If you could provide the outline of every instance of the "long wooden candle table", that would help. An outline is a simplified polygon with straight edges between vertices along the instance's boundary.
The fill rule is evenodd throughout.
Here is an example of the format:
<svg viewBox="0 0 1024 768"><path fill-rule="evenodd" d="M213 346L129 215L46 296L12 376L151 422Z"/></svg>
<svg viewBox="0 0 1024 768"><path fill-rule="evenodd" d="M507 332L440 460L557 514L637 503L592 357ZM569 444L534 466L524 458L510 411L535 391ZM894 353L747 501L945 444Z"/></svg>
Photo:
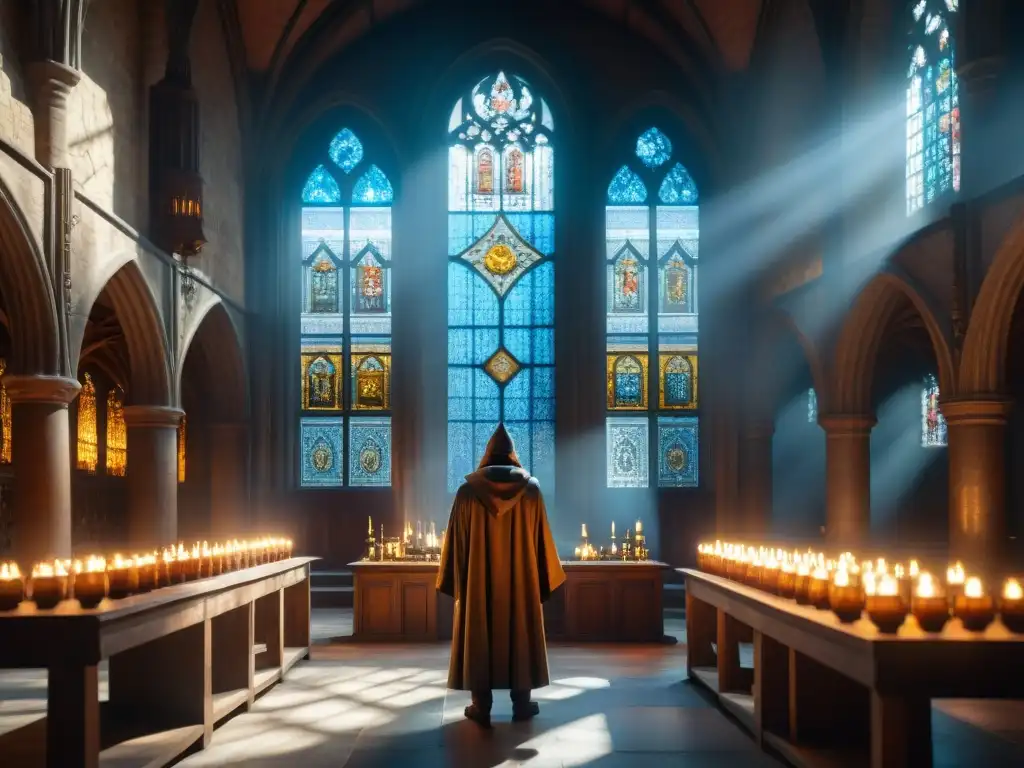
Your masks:
<svg viewBox="0 0 1024 768"><path fill-rule="evenodd" d="M896 635L882 635L866 617L845 626L829 611L805 606L711 574L680 568L686 579L687 674L712 690L722 704L748 726L762 745L772 747L797 766L869 765L874 768L932 765L931 698L1024 698L1024 636L1012 634L998 620L981 633L968 632L953 618L939 634L924 633L910 615ZM755 649L753 674L739 666L738 643L750 639Z"/></svg>
<svg viewBox="0 0 1024 768"><path fill-rule="evenodd" d="M45 719L0 737L1 763L25 767L44 764L50 768L165 766L193 748L208 745L215 724L236 709L251 706L255 696L279 680L299 660L309 656L310 639L309 564L317 558L298 557L169 587L115 601L105 600L95 609L81 609L76 601L65 601L52 610L39 610L29 602L12 611L0 611L0 668L45 668L48 672L47 711ZM98 664L108 658L109 662L109 702L99 704Z"/></svg>
<svg viewBox="0 0 1024 768"><path fill-rule="evenodd" d="M544 606L546 634L549 639L582 642L660 642L664 636L662 579L666 564L657 562L567 561L562 563L568 580ZM354 638L363 641L430 641L451 639L453 603L450 598L435 591L438 563L395 561L358 561L350 564L354 580Z"/></svg>

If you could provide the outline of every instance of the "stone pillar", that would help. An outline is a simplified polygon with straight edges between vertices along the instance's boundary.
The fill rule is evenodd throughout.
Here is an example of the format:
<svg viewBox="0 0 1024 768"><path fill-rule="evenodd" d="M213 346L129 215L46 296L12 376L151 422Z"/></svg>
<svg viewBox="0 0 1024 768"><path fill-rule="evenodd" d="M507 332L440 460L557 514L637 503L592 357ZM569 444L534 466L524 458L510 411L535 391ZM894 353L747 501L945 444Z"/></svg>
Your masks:
<svg viewBox="0 0 1024 768"><path fill-rule="evenodd" d="M1006 527L1006 476L1005 440L1007 420L1012 403L1001 399L959 399L941 402L941 409L948 427L950 558L963 560L971 569L980 570L997 567L1005 553Z"/></svg>
<svg viewBox="0 0 1024 768"><path fill-rule="evenodd" d="M745 424L739 438L739 456L740 474L739 485L740 507L742 518L739 522L744 536L752 540L764 537L771 529L773 497L773 467L772 456L774 424L771 420L759 420Z"/></svg>
<svg viewBox="0 0 1024 768"><path fill-rule="evenodd" d="M173 543L177 538L177 432L183 412L177 408L164 406L131 405L124 408L128 451L127 475L128 495L128 545L135 549L149 549Z"/></svg>
<svg viewBox="0 0 1024 768"><path fill-rule="evenodd" d="M13 507L13 557L27 570L35 561L57 557L70 557L72 545L71 472L71 453L68 405L80 390L80 383L73 379L54 376L7 375L3 379L12 404L12 457L15 476Z"/></svg>
<svg viewBox="0 0 1024 768"><path fill-rule="evenodd" d="M826 434L826 542L833 551L855 550L867 543L870 531L870 433L877 420L872 416L851 414L822 416L819 421Z"/></svg>
<svg viewBox="0 0 1024 768"><path fill-rule="evenodd" d="M250 523L248 512L248 478L249 456L248 425L243 423L219 423L208 426L210 473L210 536L214 538L241 537Z"/></svg>
<svg viewBox="0 0 1024 768"><path fill-rule="evenodd" d="M52 60L43 60L30 63L28 67L28 75L34 94L35 106L35 153L37 161L47 168L69 168L67 129L67 98L80 79L80 73L75 69Z"/></svg>

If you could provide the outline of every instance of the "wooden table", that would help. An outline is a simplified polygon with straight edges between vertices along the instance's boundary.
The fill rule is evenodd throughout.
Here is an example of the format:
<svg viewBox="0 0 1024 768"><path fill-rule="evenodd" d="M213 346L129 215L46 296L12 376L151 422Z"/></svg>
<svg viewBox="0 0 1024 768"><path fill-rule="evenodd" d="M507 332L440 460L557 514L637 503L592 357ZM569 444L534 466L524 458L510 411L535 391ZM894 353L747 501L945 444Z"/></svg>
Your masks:
<svg viewBox="0 0 1024 768"><path fill-rule="evenodd" d="M657 562L590 562L571 561L562 563L568 579L544 606L547 639L580 642L660 642L664 636L662 575L667 565ZM354 581L354 637L362 641L432 641L451 639L453 603L450 598L435 591L438 563L359 561L350 564Z"/></svg>
<svg viewBox="0 0 1024 768"><path fill-rule="evenodd" d="M0 754L20 768L42 764L52 768L112 766L164 766L198 745L207 746L216 723L238 708L251 706L256 696L281 678L298 660L308 657L310 641L309 564L317 558L297 557L101 604L95 609L82 609L73 599L44 612L25 602L17 610L0 612L0 665L4 668L44 668L48 670L47 718L2 736ZM109 658L109 702L99 703L98 664Z"/></svg>
<svg viewBox="0 0 1024 768"><path fill-rule="evenodd" d="M869 765L875 768L932 765L931 698L1024 698L1024 635L1012 634L998 621L981 633L967 632L955 618L939 634L925 634L910 616L896 635L882 635L866 617L845 626L829 611L817 610L714 575L680 568L686 579L687 671L690 678L710 688L725 707L746 723L760 743L773 748L799 766ZM754 673L739 667L738 642L751 639L754 646Z"/></svg>

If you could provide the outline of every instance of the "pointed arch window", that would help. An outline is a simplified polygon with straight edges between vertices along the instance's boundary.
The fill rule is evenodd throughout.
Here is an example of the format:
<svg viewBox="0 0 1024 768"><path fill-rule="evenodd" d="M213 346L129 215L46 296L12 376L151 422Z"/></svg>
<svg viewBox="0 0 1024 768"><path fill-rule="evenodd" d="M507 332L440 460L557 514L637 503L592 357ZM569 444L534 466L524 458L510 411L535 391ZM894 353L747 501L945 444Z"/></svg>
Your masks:
<svg viewBox="0 0 1024 768"><path fill-rule="evenodd" d="M187 432L187 416L183 414L178 428L177 451L177 469L178 483L184 483L186 479Z"/></svg>
<svg viewBox="0 0 1024 768"><path fill-rule="evenodd" d="M363 144L354 131L344 126L324 149L323 161L312 170L302 189L301 259L302 291L300 354L301 389L300 442L300 485L313 487L391 485L390 369L391 365L391 208L395 191L383 169L369 161ZM183 476L184 454L180 454L180 471Z"/></svg>
<svg viewBox="0 0 1024 768"><path fill-rule="evenodd" d="M961 170L959 85L956 73L954 27L955 18L959 8L959 0L912 0L909 5L909 38L907 58L906 188L907 216L911 215L948 193L959 191Z"/></svg>
<svg viewBox="0 0 1024 768"><path fill-rule="evenodd" d="M659 487L696 487L698 478L698 262L699 228L697 187L684 165L680 163L670 138L657 127L651 127L638 136L632 158L613 175L607 190L605 254L607 273L606 335L607 479L608 487L647 487L654 477Z"/></svg>
<svg viewBox="0 0 1024 768"><path fill-rule="evenodd" d="M818 400L816 390L813 388L809 388L807 392L807 421L812 424L816 424L818 420Z"/></svg>
<svg viewBox="0 0 1024 768"><path fill-rule="evenodd" d="M98 461L98 443L96 391L91 374L85 373L82 378L82 386L78 396L77 433L77 447L76 468L92 473L96 472Z"/></svg>
<svg viewBox="0 0 1024 768"><path fill-rule="evenodd" d="M127 434L124 413L123 394L115 387L108 390L106 405L106 470L109 475L121 477L126 476L127 460Z"/></svg>
<svg viewBox="0 0 1024 768"><path fill-rule="evenodd" d="M452 109L448 127L449 156L448 185L448 490L454 492L479 460L498 421L503 421L515 442L520 461L550 490L554 482L554 331L554 121L546 101L519 75L498 72L488 75L460 96Z"/></svg>
<svg viewBox="0 0 1024 768"><path fill-rule="evenodd" d="M939 447L947 447L947 427L945 419L942 414L939 401L940 395L937 378L932 374L927 374L923 380L921 398L921 445L926 448Z"/></svg>

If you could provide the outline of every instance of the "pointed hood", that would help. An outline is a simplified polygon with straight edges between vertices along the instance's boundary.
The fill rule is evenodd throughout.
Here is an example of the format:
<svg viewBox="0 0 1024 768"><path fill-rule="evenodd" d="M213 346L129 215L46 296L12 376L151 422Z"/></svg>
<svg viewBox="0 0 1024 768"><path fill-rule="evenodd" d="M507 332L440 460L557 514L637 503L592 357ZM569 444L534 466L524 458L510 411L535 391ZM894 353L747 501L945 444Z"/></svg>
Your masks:
<svg viewBox="0 0 1024 768"><path fill-rule="evenodd" d="M487 446L478 468L474 473L466 476L466 480L481 502L494 514L499 515L503 514L515 506L531 482L537 482L523 469L515 452L514 444L503 424L499 423Z"/></svg>

